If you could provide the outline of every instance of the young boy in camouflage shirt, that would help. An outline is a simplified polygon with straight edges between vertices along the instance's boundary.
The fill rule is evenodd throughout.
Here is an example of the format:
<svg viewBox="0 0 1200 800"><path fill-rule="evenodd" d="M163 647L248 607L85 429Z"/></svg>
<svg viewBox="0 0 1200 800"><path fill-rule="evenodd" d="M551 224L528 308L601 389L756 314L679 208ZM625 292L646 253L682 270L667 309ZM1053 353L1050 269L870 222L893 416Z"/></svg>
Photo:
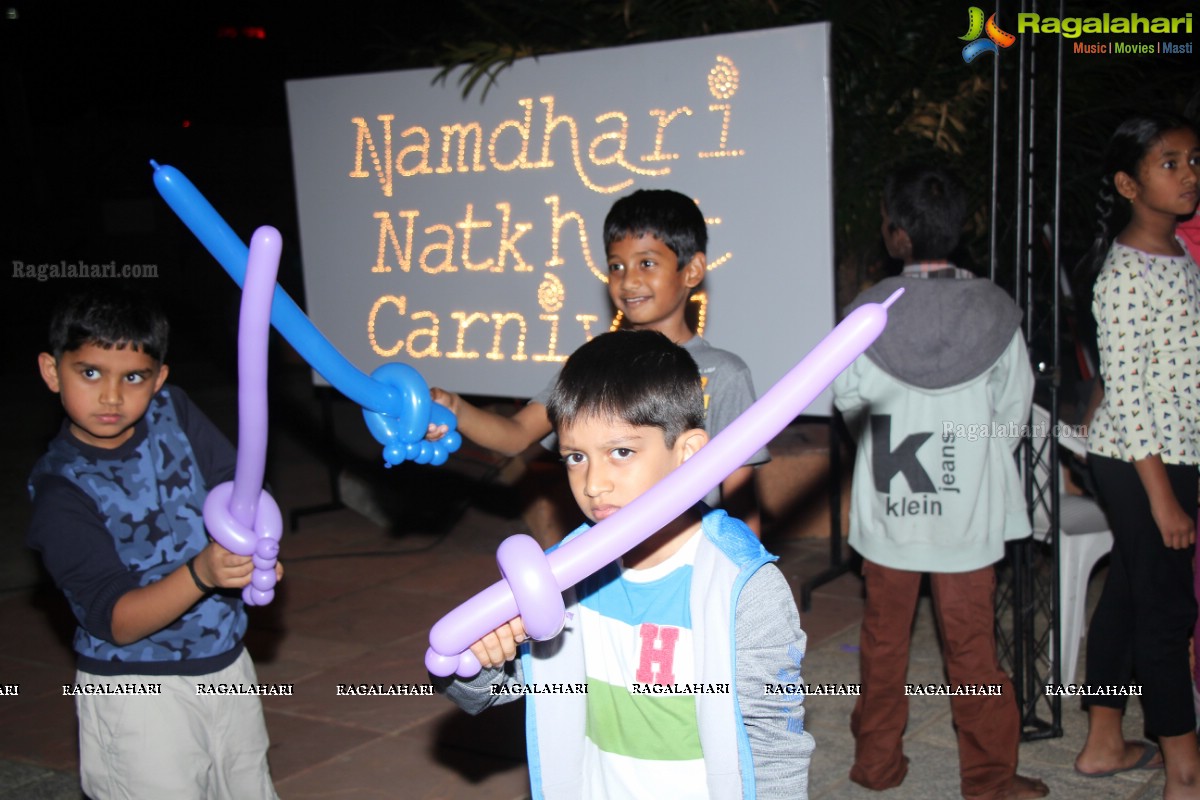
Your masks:
<svg viewBox="0 0 1200 800"><path fill-rule="evenodd" d="M95 800L112 797L275 798L266 758L268 740L258 695L200 695L197 684L256 685L255 669L241 642L248 623L239 590L251 580L252 558L234 555L207 537L201 510L209 488L233 477L237 455L228 441L178 387L165 387L168 321L153 305L129 295L91 293L67 301L53 314L49 351L37 357L43 381L60 397L68 419L30 475L29 490L34 506L28 538L76 615L77 684L89 691L76 693L82 789Z"/></svg>

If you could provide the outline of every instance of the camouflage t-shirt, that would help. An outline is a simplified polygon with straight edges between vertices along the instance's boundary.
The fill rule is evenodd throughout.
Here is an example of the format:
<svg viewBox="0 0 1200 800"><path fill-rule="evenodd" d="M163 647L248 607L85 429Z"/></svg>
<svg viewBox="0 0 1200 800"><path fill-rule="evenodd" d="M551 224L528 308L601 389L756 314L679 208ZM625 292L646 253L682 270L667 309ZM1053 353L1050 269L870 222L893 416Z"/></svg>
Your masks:
<svg viewBox="0 0 1200 800"><path fill-rule="evenodd" d="M118 599L128 591L162 580L208 544L201 511L209 487L232 478L237 455L230 443L178 387L164 387L154 398L128 441L113 450L86 445L69 432L66 422L32 472L28 485L34 508L27 543L41 554L48 571L65 595L79 623L74 641L80 669L100 675L139 674L201 675L222 669L238 657L247 620L239 595L216 592L208 595L168 626L139 641L123 646L112 643L111 614Z"/></svg>

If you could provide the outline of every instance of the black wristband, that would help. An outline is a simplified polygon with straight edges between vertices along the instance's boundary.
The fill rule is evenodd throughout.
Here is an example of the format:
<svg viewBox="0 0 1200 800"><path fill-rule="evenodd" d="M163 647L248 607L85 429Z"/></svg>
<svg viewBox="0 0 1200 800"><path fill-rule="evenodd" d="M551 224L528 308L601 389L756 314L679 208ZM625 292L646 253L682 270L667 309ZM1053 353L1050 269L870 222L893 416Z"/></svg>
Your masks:
<svg viewBox="0 0 1200 800"><path fill-rule="evenodd" d="M194 565L195 555L187 561L188 570L195 585L203 594L208 594L215 591L215 587L208 586L201 581L195 569Z"/></svg>

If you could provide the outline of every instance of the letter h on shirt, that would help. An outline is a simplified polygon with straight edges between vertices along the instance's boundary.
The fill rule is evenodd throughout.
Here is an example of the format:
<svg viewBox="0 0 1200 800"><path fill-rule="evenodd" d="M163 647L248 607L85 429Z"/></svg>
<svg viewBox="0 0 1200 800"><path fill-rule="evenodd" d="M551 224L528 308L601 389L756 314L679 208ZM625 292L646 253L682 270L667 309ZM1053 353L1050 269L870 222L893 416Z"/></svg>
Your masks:
<svg viewBox="0 0 1200 800"><path fill-rule="evenodd" d="M679 629L674 627L660 627L650 623L643 623L639 630L641 642L639 664L636 674L636 680L640 683L652 683L662 685L669 685L675 683L674 666L675 649L680 633ZM653 669L655 665L659 666L656 673Z"/></svg>

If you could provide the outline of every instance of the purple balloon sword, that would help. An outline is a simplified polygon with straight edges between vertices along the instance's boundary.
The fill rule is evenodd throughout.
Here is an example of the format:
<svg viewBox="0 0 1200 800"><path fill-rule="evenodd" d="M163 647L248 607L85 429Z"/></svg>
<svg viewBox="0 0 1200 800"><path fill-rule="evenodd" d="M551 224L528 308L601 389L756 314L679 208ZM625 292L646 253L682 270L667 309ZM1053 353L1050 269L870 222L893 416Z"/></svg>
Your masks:
<svg viewBox="0 0 1200 800"><path fill-rule="evenodd" d="M273 499L263 488L267 442L267 402L268 352L271 308L282 245L280 233L274 227L264 226L256 230L251 241L240 310L238 343L239 425L235 480L215 486L209 493L204 505L205 524L213 538L232 553L253 558L254 568L250 584L243 589L243 600L249 605L266 605L274 598L275 569L283 527L281 512Z"/></svg>
<svg viewBox="0 0 1200 800"><path fill-rule="evenodd" d="M623 509L546 555L532 537L522 534L511 536L501 544L497 556L503 578L452 611L432 628L425 664L433 675L471 677L481 668L468 646L519 614L530 637L543 641L559 634L565 621L565 607L561 593L624 554L699 501L737 466L776 436L882 333L887 321L887 309L904 292L901 288L882 303L865 304L854 311L751 407L677 469Z"/></svg>

